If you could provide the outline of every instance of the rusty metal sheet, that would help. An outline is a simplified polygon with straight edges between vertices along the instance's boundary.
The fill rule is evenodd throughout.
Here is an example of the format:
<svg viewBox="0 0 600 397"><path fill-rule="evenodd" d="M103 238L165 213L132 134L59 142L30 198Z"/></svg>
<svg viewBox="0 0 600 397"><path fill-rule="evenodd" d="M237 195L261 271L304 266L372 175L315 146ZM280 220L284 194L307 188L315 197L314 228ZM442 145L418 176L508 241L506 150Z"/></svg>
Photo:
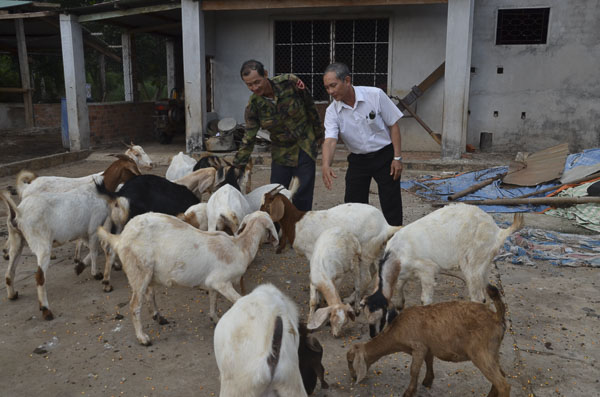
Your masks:
<svg viewBox="0 0 600 397"><path fill-rule="evenodd" d="M504 183L521 186L533 186L560 178L564 169L565 162L568 155L568 143L563 143L532 154L524 159L525 168L521 170L517 170L511 163L507 176L502 179Z"/></svg>

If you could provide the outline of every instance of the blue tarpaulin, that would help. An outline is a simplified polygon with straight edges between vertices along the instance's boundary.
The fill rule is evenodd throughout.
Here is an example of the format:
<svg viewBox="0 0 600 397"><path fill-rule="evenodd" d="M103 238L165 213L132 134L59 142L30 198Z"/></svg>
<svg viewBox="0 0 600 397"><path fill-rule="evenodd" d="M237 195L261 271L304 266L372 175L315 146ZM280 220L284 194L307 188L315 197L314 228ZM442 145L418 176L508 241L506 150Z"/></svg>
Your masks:
<svg viewBox="0 0 600 397"><path fill-rule="evenodd" d="M501 166L463 174L451 178L403 181L401 183L401 187L429 200L442 201L448 201L448 196L461 191L471 186L508 171L508 166ZM554 186L559 186L559 182L553 182L532 187L513 187L509 189L502 186L501 180L496 180L490 184L455 201L495 199L502 198L514 198ZM569 155L565 162L564 172L570 169L580 166L587 166L600 163L600 149L590 149L582 152ZM487 212L540 212L548 206L521 205L515 206L481 205L480 208Z"/></svg>

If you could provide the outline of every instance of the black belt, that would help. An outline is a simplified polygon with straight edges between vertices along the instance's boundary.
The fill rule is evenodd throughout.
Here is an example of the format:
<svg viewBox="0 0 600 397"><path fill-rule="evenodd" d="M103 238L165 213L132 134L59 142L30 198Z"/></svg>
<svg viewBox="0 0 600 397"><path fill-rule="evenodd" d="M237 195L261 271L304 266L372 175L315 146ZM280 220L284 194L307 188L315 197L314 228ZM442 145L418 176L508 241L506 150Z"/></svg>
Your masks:
<svg viewBox="0 0 600 397"><path fill-rule="evenodd" d="M361 154L357 154L353 153L349 155L353 157L356 156L357 158L361 158L365 159L377 157L379 156L390 149L394 150L393 149L393 144L390 144L378 150L377 151L368 153Z"/></svg>

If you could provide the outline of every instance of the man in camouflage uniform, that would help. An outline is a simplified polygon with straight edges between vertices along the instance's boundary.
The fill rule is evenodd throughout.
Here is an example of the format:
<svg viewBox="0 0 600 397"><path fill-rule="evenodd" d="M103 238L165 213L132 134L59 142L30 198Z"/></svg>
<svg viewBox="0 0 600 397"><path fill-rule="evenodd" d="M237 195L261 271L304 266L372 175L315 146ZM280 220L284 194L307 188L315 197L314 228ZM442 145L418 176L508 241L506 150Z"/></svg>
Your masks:
<svg viewBox="0 0 600 397"><path fill-rule="evenodd" d="M234 165L246 165L253 150L259 127L270 132L272 158L270 183L280 183L287 188L293 176L298 176L300 183L299 188L293 199L293 203L299 210L308 211L312 209L312 205L315 177L315 164L319 145L324 137L322 126L312 98L309 91L298 77L292 74L284 74L270 79L261 62L250 60L243 64L240 73L243 80L252 93L245 111L245 136L234 160Z"/></svg>

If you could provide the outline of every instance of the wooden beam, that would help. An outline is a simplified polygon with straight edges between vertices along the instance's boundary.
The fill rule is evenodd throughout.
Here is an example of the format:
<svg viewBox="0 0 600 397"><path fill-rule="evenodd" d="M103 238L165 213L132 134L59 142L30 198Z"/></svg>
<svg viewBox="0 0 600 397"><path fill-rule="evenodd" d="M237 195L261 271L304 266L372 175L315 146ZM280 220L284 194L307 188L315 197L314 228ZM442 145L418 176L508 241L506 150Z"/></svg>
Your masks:
<svg viewBox="0 0 600 397"><path fill-rule="evenodd" d="M22 13L8 14L0 14L0 20L16 19L33 18L52 16L57 15L57 11L41 11L37 12Z"/></svg>
<svg viewBox="0 0 600 397"><path fill-rule="evenodd" d="M26 39L23 19L17 19L15 22L15 26L17 41L19 63L21 80L23 92L23 98L25 118L25 123L27 128L34 128L33 104L32 99L31 85L29 71L29 63L27 53Z"/></svg>
<svg viewBox="0 0 600 397"><path fill-rule="evenodd" d="M84 15L79 16L79 23L122 17L124 16L144 14L156 12L165 11L181 8L181 4L177 3L167 4L135 8L124 10L110 11L108 12Z"/></svg>
<svg viewBox="0 0 600 397"><path fill-rule="evenodd" d="M278 9L293 8L311 8L334 7L376 6L399 5L424 4L446 4L449 0L364 0L360 1L352 0L202 0L202 11L234 10Z"/></svg>
<svg viewBox="0 0 600 397"><path fill-rule="evenodd" d="M121 57L120 57L111 51L101 45L96 43L89 39L84 38L84 43L90 47L116 61L117 62L121 63L122 61ZM51 19L47 18L44 18L41 20L50 25L55 27L60 30L60 25Z"/></svg>
<svg viewBox="0 0 600 397"><path fill-rule="evenodd" d="M172 23L147 27L130 29L128 33L140 33L151 32L166 29L181 27L181 22L175 22L177 23Z"/></svg>
<svg viewBox="0 0 600 397"><path fill-rule="evenodd" d="M9 93L23 93L27 91L26 89L18 87L0 87L0 92Z"/></svg>

